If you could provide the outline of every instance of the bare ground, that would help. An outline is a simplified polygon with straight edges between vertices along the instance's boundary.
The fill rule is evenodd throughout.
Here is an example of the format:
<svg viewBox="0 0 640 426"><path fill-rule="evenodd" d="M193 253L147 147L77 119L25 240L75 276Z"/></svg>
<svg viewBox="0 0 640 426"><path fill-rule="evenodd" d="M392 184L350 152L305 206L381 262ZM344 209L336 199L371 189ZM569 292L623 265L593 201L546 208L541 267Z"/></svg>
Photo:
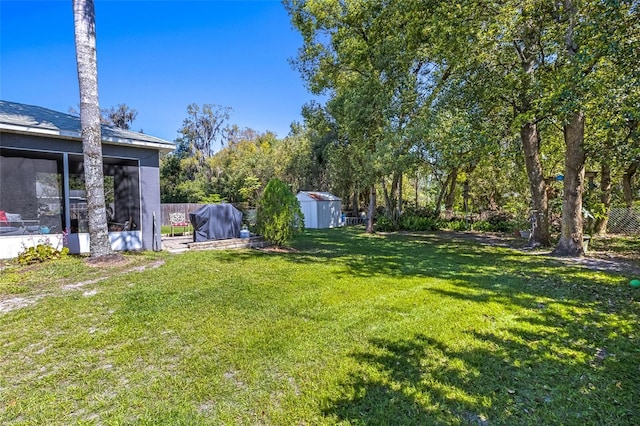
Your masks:
<svg viewBox="0 0 640 426"><path fill-rule="evenodd" d="M440 236L451 240L459 239L477 242L482 245L498 246L516 249L530 254L536 256L541 256L553 258L554 260L567 265L578 265L594 271L601 271L614 272L635 277L640 277L640 253L631 251L625 252L618 252L602 250L596 250L590 249L584 257L563 257L551 256L552 248L540 248L532 249L526 246L526 242L524 239L496 233L452 232L443 231L437 234Z"/></svg>
<svg viewBox="0 0 640 426"><path fill-rule="evenodd" d="M157 260L151 263L127 268L125 266L132 261L119 254L116 256L108 256L97 260L89 258L85 262L92 267L104 267L123 266L124 267L119 273L140 272L149 269L154 269L163 265L165 260ZM23 296L11 296L5 297L0 294L0 314L24 307L34 304L43 298L55 294L51 291L46 291L38 294ZM61 285L59 290L66 291L76 290L83 287L101 282L109 279L109 274L95 279Z"/></svg>

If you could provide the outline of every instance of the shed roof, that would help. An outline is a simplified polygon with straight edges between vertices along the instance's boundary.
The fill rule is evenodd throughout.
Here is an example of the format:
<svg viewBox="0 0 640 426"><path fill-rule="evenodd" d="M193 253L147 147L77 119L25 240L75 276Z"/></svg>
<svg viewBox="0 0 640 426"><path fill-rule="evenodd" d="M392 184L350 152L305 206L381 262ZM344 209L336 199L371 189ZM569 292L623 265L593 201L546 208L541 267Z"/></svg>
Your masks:
<svg viewBox="0 0 640 426"><path fill-rule="evenodd" d="M328 192L303 191L300 191L297 195L298 201L341 201L340 198Z"/></svg>
<svg viewBox="0 0 640 426"><path fill-rule="evenodd" d="M66 139L81 140L81 126L79 117L41 107L0 100L0 132L4 132L54 137ZM113 126L101 125L102 142L108 144L123 145L154 149L166 152L175 150L175 143L145 134L122 129Z"/></svg>

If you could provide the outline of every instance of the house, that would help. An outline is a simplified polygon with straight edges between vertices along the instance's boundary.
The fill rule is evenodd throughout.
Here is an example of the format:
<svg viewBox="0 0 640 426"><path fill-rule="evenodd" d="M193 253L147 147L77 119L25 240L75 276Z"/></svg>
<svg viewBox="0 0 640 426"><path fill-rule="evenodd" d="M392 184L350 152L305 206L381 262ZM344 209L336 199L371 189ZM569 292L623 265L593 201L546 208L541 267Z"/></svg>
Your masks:
<svg viewBox="0 0 640 426"><path fill-rule="evenodd" d="M54 246L68 246L71 253L87 253L89 248L86 193L84 186L83 161L80 118L41 107L0 100L0 258L13 258L26 247L47 239ZM159 165L160 153L172 151L175 147L174 143L144 134L102 125L105 197L110 241L114 250L139 250L160 249L160 231L159 227L160 205Z"/></svg>
<svg viewBox="0 0 640 426"><path fill-rule="evenodd" d="M327 192L321 192L301 191L296 196L300 204L304 219L305 228L311 228L316 229L337 227L342 225L342 212L341 199Z"/></svg>

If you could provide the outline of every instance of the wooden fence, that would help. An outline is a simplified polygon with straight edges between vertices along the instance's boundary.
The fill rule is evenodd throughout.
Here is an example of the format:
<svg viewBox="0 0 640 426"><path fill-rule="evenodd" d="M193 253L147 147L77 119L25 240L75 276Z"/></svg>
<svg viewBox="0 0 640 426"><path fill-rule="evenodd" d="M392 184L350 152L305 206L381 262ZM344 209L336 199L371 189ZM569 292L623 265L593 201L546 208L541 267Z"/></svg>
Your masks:
<svg viewBox="0 0 640 426"><path fill-rule="evenodd" d="M161 203L161 226L170 226L170 214L178 212L184 214L186 220L189 221L189 213L193 212L207 204L195 203ZM256 212L255 208L249 208L245 205L232 203L236 208L242 211L244 216L243 221L247 224L251 224L255 223L256 217Z"/></svg>
<svg viewBox="0 0 640 426"><path fill-rule="evenodd" d="M189 213L195 211L206 204L190 203L178 203L166 204L162 203L161 206L161 226L170 226L170 215L173 213L183 213L187 222L189 219Z"/></svg>

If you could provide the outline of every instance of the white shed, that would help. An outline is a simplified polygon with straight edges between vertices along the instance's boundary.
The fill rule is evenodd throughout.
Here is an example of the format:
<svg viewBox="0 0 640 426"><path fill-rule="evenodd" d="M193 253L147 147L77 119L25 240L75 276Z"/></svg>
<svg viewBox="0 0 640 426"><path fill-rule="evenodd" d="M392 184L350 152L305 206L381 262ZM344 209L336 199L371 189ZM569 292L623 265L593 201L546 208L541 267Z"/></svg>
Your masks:
<svg viewBox="0 0 640 426"><path fill-rule="evenodd" d="M311 228L315 229L336 227L342 225L341 216L342 212L341 205L341 199L327 192L318 192L302 191L297 194L297 198L300 203L302 213L304 214L304 220L305 228Z"/></svg>

